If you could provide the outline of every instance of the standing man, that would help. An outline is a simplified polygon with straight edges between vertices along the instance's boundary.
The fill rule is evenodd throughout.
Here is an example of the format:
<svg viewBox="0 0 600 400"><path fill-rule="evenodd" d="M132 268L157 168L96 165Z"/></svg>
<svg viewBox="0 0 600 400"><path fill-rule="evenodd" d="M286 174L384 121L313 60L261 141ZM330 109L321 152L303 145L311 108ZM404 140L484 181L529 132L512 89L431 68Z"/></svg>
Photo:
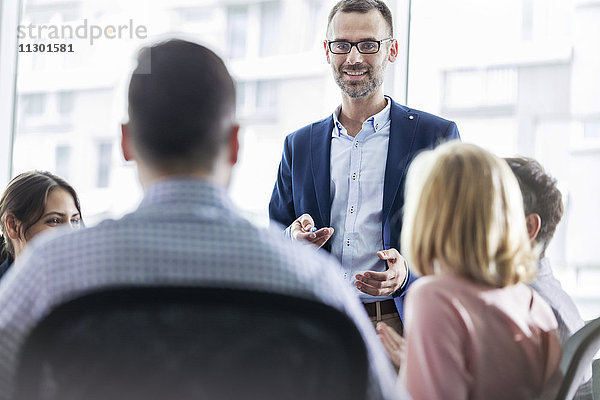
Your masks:
<svg viewBox="0 0 600 400"><path fill-rule="evenodd" d="M210 50L198 44L180 40L171 40L142 50L138 58L138 67L132 76L129 87L129 123L122 128L122 148L125 159L136 161L139 179L144 189L144 197L138 209L118 220L105 221L94 227L58 237L45 237L33 241L14 267L8 271L0 286L0 399L10 398L10 390L18 351L28 333L46 314L60 303L93 291L122 286L179 286L233 288L285 294L321 302L345 312L355 323L364 338L369 357L369 399L390 399L402 397L402 390L394 387L395 377L390 363L354 293L336 274L337 262L326 255L315 253L281 238L278 234L257 228L244 219L231 203L226 191L239 152L238 126L235 120L235 94L234 83L222 60Z"/></svg>
<svg viewBox="0 0 600 400"><path fill-rule="evenodd" d="M414 279L397 249L402 225L401 211L404 201L404 181L409 162L421 149L432 148L442 141L460 138L455 124L436 116L400 105L384 95L382 85L387 64L396 60L399 45L393 37L392 14L382 0L342 0L333 7L328 18L327 37L323 44L327 61L331 66L333 77L341 90L342 102L330 116L300 129L285 138L283 154L269 208L270 219L288 227L287 232L292 239L308 241L329 251L342 263L342 279L353 282L373 323L384 321L401 333L402 327L403 294Z"/></svg>

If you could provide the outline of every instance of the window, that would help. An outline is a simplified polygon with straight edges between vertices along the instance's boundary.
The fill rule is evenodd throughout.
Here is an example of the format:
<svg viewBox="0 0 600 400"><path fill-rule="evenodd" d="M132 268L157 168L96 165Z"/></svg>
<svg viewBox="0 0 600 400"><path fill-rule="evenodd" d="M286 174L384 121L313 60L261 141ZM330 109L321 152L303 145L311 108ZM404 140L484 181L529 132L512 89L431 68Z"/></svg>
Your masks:
<svg viewBox="0 0 600 400"><path fill-rule="evenodd" d="M27 94L22 96L22 100L23 112L26 116L39 116L44 114L46 106L46 101L47 97L45 93L38 93L34 94Z"/></svg>
<svg viewBox="0 0 600 400"><path fill-rule="evenodd" d="M98 156L97 175L96 186L99 188L107 188L109 184L110 175L112 162L112 142L102 142L98 144Z"/></svg>
<svg viewBox="0 0 600 400"><path fill-rule="evenodd" d="M276 106L277 100L278 81L269 80L269 81L264 80L262 81L258 81L256 85L256 110L263 112L273 112Z"/></svg>
<svg viewBox="0 0 600 400"><path fill-rule="evenodd" d="M261 3L260 7L261 9L261 18L260 25L261 23L260 38L260 55L264 57L276 55L278 52L278 46L280 38L280 25L281 21L280 12L280 3L275 1L271 1L269 2ZM301 44L297 43L295 44L299 46Z"/></svg>
<svg viewBox="0 0 600 400"><path fill-rule="evenodd" d="M600 120L592 120L584 123L584 138L596 138L600 139Z"/></svg>
<svg viewBox="0 0 600 400"><path fill-rule="evenodd" d="M238 117L251 120L268 119L272 119L277 110L277 102L280 83L276 80L260 80L258 81L250 81L238 83L236 87L236 104Z"/></svg>
<svg viewBox="0 0 600 400"><path fill-rule="evenodd" d="M308 9L308 25L306 41L304 46L304 50L309 50L319 43L325 36L324 30L321 25L325 26L327 15L323 11L327 4L317 0L306 0Z"/></svg>
<svg viewBox="0 0 600 400"><path fill-rule="evenodd" d="M60 145L55 148L55 167L54 169L57 175L67 180L71 179L70 178L70 173L71 151L71 146L66 146Z"/></svg>
<svg viewBox="0 0 600 400"><path fill-rule="evenodd" d="M236 112L238 116L243 115L247 113L246 98L246 91L247 83L243 82L236 82Z"/></svg>
<svg viewBox="0 0 600 400"><path fill-rule="evenodd" d="M178 15L184 23L210 23L210 19L212 18L212 13L209 9L202 7L203 8L195 7L190 7L188 8L183 8L176 10Z"/></svg>
<svg viewBox="0 0 600 400"><path fill-rule="evenodd" d="M58 113L61 115L68 115L72 113L74 104L74 93L71 91L64 91L58 93Z"/></svg>
<svg viewBox="0 0 600 400"><path fill-rule="evenodd" d="M444 70L443 103L443 108L448 112L451 110L458 111L462 109L467 109L470 111L476 111L477 107L481 109L486 108L504 106L515 106L517 98L517 84L518 80L517 69L508 67L509 68L461 69L454 70L450 69Z"/></svg>
<svg viewBox="0 0 600 400"><path fill-rule="evenodd" d="M246 56L246 42L248 18L248 6L236 6L228 8L227 21L227 53L231 59L238 59Z"/></svg>
<svg viewBox="0 0 600 400"><path fill-rule="evenodd" d="M522 7L522 40L531 40L533 35L533 27L534 7L533 0L523 0Z"/></svg>

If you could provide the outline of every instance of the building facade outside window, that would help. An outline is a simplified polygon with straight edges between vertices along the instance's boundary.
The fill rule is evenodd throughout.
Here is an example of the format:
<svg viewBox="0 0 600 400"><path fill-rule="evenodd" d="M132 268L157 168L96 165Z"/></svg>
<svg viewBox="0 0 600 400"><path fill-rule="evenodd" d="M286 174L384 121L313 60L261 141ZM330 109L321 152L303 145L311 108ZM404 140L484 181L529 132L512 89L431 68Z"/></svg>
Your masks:
<svg viewBox="0 0 600 400"><path fill-rule="evenodd" d="M92 45L85 39L64 39L61 43L74 45L73 54L19 53L17 81L17 102L13 176L29 169L48 169L68 179L78 189L87 224L92 225L103 218L119 216L134 208L142 195L136 183L134 166L117 157L121 122L126 122L126 84L138 47L178 31L214 49L225 60L237 83L237 103L242 149L229 192L251 220L267 225L267 208L285 136L303 125L328 116L340 102L339 91L332 78L323 50L327 15L335 0L243 0L216 2L211 0L129 1L72 0L67 5L63 0L22 0L22 24L83 25L131 24L147 28L147 38L97 39ZM590 311L588 316L600 315L594 308L599 302L594 290L600 283L600 254L594 227L600 224L600 75L600 60L597 55L600 44L600 1L514 0L475 3L469 0L423 0L411 2L410 46L400 42L400 53L409 50L408 106L441 115L457 122L464 141L479 144L501 156L524 155L537 158L558 179L566 199L567 211L549 252L568 291L583 293L577 301ZM405 90L395 85L405 79L406 66L398 62L387 69L385 92L403 103ZM402 0L389 0L396 21L408 21ZM397 38L408 26L396 26ZM28 37L20 39L21 44L37 42Z"/></svg>

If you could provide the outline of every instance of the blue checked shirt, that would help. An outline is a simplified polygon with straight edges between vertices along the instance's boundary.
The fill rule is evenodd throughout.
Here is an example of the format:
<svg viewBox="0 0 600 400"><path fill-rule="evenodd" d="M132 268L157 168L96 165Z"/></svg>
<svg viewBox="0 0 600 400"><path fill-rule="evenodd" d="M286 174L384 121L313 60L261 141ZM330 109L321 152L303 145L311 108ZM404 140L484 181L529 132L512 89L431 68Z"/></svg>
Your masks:
<svg viewBox="0 0 600 400"><path fill-rule="evenodd" d="M356 323L367 344L370 361L369 397L373 399L408 398L403 388L395 387L395 373L357 297L339 275L339 266L334 259L283 239L280 234L257 228L248 222L235 211L225 191L201 180L185 179L172 179L159 182L150 187L138 209L119 220L107 220L95 227L75 232L38 235L0 283L0 399L8 399L11 392L17 352L27 333L56 305L92 290L124 285L182 285L250 289L291 295L320 301L346 312Z"/></svg>

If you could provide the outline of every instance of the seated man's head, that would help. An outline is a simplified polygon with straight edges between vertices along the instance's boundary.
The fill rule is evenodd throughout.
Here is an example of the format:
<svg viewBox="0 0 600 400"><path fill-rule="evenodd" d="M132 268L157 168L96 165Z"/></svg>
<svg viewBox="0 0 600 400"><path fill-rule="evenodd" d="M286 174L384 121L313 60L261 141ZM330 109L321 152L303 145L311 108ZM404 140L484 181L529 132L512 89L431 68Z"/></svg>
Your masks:
<svg viewBox="0 0 600 400"><path fill-rule="evenodd" d="M168 176L194 176L209 179L225 186L229 180L232 166L237 161L238 141L237 137L238 127L235 123L235 92L234 83L223 62L215 53L201 45L181 40L170 40L141 50L138 56L138 65L131 78L129 89L129 123L123 126L123 140L122 145L125 159L137 161L139 177L143 184Z"/></svg>
<svg viewBox="0 0 600 400"><path fill-rule="evenodd" d="M535 241L541 248L541 256L543 256L548 245L554 234L555 230L563 215L564 210L561 193L557 187L557 183L555 179L548 175L540 164L535 160L523 157L516 158L505 158L517 179L522 193L526 218L528 232L531 239Z"/></svg>

